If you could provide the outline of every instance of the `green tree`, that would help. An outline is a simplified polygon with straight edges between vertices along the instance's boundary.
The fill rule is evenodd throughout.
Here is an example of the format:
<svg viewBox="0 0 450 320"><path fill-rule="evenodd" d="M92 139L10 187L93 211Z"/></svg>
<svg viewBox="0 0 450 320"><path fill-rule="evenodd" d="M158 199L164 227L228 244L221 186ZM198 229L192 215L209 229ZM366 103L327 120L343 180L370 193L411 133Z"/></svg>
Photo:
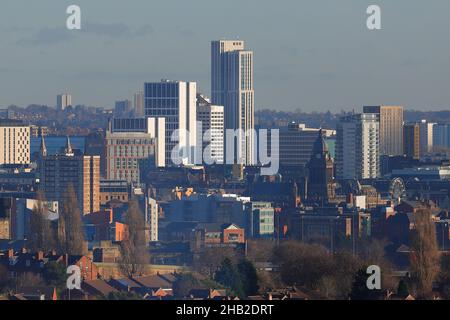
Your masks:
<svg viewBox="0 0 450 320"><path fill-rule="evenodd" d="M193 289L197 288L200 286L200 282L191 274L182 274L178 276L176 280L173 284L173 291L174 297L178 298L182 298L188 296L189 292Z"/></svg>
<svg viewBox="0 0 450 320"><path fill-rule="evenodd" d="M240 278L242 281L242 286L245 296L249 297L248 296L257 294L259 289L258 280L258 276L257 271L253 263L246 259L243 259L238 263L237 268Z"/></svg>
<svg viewBox="0 0 450 320"><path fill-rule="evenodd" d="M353 300L375 300L379 298L382 291L377 289L371 291L367 286L367 280L369 276L366 272L367 268L361 268L355 275L351 292L350 297Z"/></svg>
<svg viewBox="0 0 450 320"><path fill-rule="evenodd" d="M59 217L58 228L58 244L60 252L72 255L82 255L83 253L84 234L82 218L78 203L77 195L73 186L69 185L67 192L67 196L63 202L63 207Z"/></svg>
<svg viewBox="0 0 450 320"><path fill-rule="evenodd" d="M148 265L150 261L149 253L145 239L145 224L142 212L140 211L137 199L132 199L129 203L129 207L125 215L125 223L129 229L126 237L121 243L120 250L121 248L120 268L123 274L130 278L142 274L146 265Z"/></svg>
<svg viewBox="0 0 450 320"><path fill-rule="evenodd" d="M402 296L400 297L405 297L409 295L409 289L407 284L403 279L399 281L397 291L397 295Z"/></svg>
<svg viewBox="0 0 450 320"><path fill-rule="evenodd" d="M214 280L228 288L230 288L233 293L242 298L245 297L244 288L243 290L242 280L239 273L237 269L229 258L225 258L219 268L215 275Z"/></svg>
<svg viewBox="0 0 450 320"><path fill-rule="evenodd" d="M45 264L43 272L43 277L47 285L56 287L56 288L61 290L65 288L66 286L67 275L66 272L66 268L60 263L52 261Z"/></svg>

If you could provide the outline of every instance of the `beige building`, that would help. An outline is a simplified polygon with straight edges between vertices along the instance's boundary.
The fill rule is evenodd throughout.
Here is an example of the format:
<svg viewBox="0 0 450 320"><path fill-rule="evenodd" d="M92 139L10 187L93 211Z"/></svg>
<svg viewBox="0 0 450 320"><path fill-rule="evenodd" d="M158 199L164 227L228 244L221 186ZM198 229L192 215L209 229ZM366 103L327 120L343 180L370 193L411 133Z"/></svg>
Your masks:
<svg viewBox="0 0 450 320"><path fill-rule="evenodd" d="M0 165L7 164L30 164L30 127L17 120L8 120L0 119Z"/></svg>
<svg viewBox="0 0 450 320"><path fill-rule="evenodd" d="M364 113L377 114L379 118L380 126L380 155L396 156L403 155L403 127L404 115L403 117L404 110L403 106L364 106Z"/></svg>
<svg viewBox="0 0 450 320"><path fill-rule="evenodd" d="M131 118L113 119L110 123L109 127L106 133L106 151L107 163L106 167L108 180L121 180L129 183L140 184L140 176L142 171L149 167L165 167L165 118Z"/></svg>
<svg viewBox="0 0 450 320"><path fill-rule="evenodd" d="M64 110L69 106L72 106L72 97L70 94L66 93L64 94L57 95L57 99L56 106L57 110L63 111Z"/></svg>
<svg viewBox="0 0 450 320"><path fill-rule="evenodd" d="M433 129L436 124L434 123L429 122L426 120L421 120L419 124L420 126L420 152L421 156L423 156L428 153L432 152L433 148L433 142L434 138L433 135L434 131Z"/></svg>

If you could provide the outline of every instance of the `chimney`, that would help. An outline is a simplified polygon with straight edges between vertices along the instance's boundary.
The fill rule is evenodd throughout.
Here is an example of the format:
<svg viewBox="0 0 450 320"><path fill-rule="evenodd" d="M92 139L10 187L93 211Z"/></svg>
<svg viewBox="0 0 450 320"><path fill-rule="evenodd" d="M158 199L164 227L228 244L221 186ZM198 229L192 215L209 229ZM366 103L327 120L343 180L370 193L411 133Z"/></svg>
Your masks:
<svg viewBox="0 0 450 320"><path fill-rule="evenodd" d="M270 301L274 300L272 299L272 295L270 292L268 295L268 300Z"/></svg>
<svg viewBox="0 0 450 320"><path fill-rule="evenodd" d="M36 255L36 258L38 261L43 260L44 256L44 252L42 251L38 251Z"/></svg>

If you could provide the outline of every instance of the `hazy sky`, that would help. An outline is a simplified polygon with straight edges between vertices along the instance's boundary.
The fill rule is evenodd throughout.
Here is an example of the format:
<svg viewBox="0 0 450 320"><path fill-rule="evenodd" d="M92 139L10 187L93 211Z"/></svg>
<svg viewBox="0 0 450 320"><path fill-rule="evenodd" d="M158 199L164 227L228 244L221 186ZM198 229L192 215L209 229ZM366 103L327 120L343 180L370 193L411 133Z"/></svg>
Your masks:
<svg viewBox="0 0 450 320"><path fill-rule="evenodd" d="M23 106L33 103L54 105L57 92L72 92L74 103L110 107L119 99L131 98L134 92L141 89L144 81L158 81L162 78L197 81L201 92L210 95L210 40L237 37L246 41L247 48L255 51L255 71L256 109L269 108L284 110L327 110L356 109L366 104L401 104L411 109L450 109L450 1L446 0L237 0L38 0L1 0L0 5L0 107L15 104ZM369 31L366 27L366 10L369 4L379 4L382 9L382 31ZM82 10L82 31L70 31L66 29L66 7L72 4L80 5Z"/></svg>

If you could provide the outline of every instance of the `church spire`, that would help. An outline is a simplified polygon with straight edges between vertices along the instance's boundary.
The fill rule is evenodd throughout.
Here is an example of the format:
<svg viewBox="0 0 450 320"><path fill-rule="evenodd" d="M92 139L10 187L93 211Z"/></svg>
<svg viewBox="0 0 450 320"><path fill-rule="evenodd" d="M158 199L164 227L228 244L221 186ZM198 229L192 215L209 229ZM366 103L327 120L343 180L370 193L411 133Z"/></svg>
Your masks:
<svg viewBox="0 0 450 320"><path fill-rule="evenodd" d="M46 157L47 155L47 150L45 142L44 136L42 133L41 137L40 154L42 157Z"/></svg>
<svg viewBox="0 0 450 320"><path fill-rule="evenodd" d="M65 151L66 155L70 156L74 155L70 140L69 136L67 136L66 145Z"/></svg>

